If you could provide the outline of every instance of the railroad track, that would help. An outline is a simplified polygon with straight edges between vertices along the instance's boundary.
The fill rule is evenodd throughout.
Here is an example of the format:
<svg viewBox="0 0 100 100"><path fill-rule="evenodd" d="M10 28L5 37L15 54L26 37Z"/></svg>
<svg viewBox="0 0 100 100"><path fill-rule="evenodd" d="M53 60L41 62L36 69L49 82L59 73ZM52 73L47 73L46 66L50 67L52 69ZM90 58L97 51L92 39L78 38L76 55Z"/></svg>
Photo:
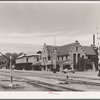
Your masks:
<svg viewBox="0 0 100 100"><path fill-rule="evenodd" d="M32 79L28 79L24 77L20 76L21 77L15 76L13 77L15 78L14 81L19 82L26 82L28 84L39 87L42 88L40 87L47 89L49 91L80 91L82 90L78 90L66 87L62 86L58 84L52 84L44 82L38 81ZM6 73L7 74L2 73L0 73L2 75L6 77L11 77ZM1 80L4 81L10 81L8 80ZM16 79L16 80L15 81L15 79Z"/></svg>
<svg viewBox="0 0 100 100"><path fill-rule="evenodd" d="M44 82L38 81L34 80L36 81L33 80L32 81L28 81L27 83L32 85L36 85L42 87L48 88L49 90L58 91L81 91L83 90L74 89L62 86L63 85L56 84L52 84Z"/></svg>
<svg viewBox="0 0 100 100"><path fill-rule="evenodd" d="M30 73L21 72L15 71L16 76L18 74L22 75L33 76L34 74L34 76L48 79L55 79L59 81L65 81L67 79L65 78L61 78L63 79L52 76L48 77L50 76L46 76L39 74L41 75L36 75L33 73L32 72ZM69 78L69 81L73 84L83 84L96 86L100 86L100 84L95 82L87 82L83 80L80 80ZM3 71L3 73L10 73L7 71ZM18 72L18 73L17 74L17 72ZM30 80L29 79L29 81L30 81Z"/></svg>

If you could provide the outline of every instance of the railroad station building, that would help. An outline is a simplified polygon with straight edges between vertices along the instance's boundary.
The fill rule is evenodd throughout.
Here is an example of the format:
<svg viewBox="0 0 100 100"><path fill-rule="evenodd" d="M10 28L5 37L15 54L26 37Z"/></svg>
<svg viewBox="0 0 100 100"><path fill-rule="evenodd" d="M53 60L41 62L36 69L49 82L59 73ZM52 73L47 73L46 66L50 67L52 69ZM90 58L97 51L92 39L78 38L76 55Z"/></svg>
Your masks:
<svg viewBox="0 0 100 100"><path fill-rule="evenodd" d="M16 62L15 69L22 70L41 70L40 64L41 66L40 59L40 55L38 54L32 55L34 54L26 54L19 56L16 60Z"/></svg>
<svg viewBox="0 0 100 100"><path fill-rule="evenodd" d="M95 70L97 70L98 58L97 53L97 49L94 44L90 46L83 46L77 41L76 41L73 43L61 46L56 46L46 45L46 42L43 46L41 57L41 65L44 67L41 69L46 70L53 70L53 63L54 51L56 48L56 63L57 67L56 70L61 71L65 69L66 68L70 67L74 70L81 70L79 71L84 70L82 71L90 69Z"/></svg>
<svg viewBox="0 0 100 100"><path fill-rule="evenodd" d="M44 70L53 71L54 67L54 64L56 64L56 67L55 67L57 71L62 71L66 68L70 68L74 70L80 71L89 70L89 69L92 70L98 70L98 50L96 46L95 45L95 37L93 34L93 44L90 46L83 46L77 41L76 41L73 43L65 45L60 46L56 46L48 45L45 43L44 44L40 54L34 54L36 55L30 54L32 55L26 55L26 54L21 56L16 59L16 65L15 69L19 69L23 70L21 69L32 70Z"/></svg>

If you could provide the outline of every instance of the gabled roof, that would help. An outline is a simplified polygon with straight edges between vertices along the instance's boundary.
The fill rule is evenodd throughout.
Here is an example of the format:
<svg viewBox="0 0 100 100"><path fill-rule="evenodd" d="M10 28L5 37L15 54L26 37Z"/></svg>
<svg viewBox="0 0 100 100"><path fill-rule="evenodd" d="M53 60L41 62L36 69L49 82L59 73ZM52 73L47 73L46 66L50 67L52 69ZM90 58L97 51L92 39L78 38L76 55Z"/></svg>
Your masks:
<svg viewBox="0 0 100 100"><path fill-rule="evenodd" d="M66 45L65 45L58 47L58 54L59 56L64 55L68 55L69 53L69 51L74 43Z"/></svg>
<svg viewBox="0 0 100 100"><path fill-rule="evenodd" d="M54 49L56 47L55 46L47 45L46 45L48 53L50 56L50 51ZM56 46L57 49L59 47L57 46Z"/></svg>
<svg viewBox="0 0 100 100"><path fill-rule="evenodd" d="M57 50L58 56L67 55L69 54L69 51L72 46L74 43L70 44L61 46L56 46ZM50 56L50 50L54 49L54 46L47 45L46 44L47 48L49 54Z"/></svg>
<svg viewBox="0 0 100 100"><path fill-rule="evenodd" d="M71 44L60 46L56 46L57 50L58 56L68 55L69 53L69 51L74 43L71 43ZM86 53L86 55L96 55L95 51L94 50L91 46L82 46L83 49ZM47 45L47 49L50 56L50 50L54 49L54 46Z"/></svg>
<svg viewBox="0 0 100 100"><path fill-rule="evenodd" d="M47 50L55 49L54 48L54 46L49 45L45 45L47 46Z"/></svg>
<svg viewBox="0 0 100 100"><path fill-rule="evenodd" d="M87 55L96 55L96 54L94 50L91 46L82 46L82 47L86 52Z"/></svg>
<svg viewBox="0 0 100 100"><path fill-rule="evenodd" d="M39 57L39 54L24 54L16 58L19 59L26 57Z"/></svg>
<svg viewBox="0 0 100 100"><path fill-rule="evenodd" d="M26 55L24 54L21 55L16 58L21 58Z"/></svg>

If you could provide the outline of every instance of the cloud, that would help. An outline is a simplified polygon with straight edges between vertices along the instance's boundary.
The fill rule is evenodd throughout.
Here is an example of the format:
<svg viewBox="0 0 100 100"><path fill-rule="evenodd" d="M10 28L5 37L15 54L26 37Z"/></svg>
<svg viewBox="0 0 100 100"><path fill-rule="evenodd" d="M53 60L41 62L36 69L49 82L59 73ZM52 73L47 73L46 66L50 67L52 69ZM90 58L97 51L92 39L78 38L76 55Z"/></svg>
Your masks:
<svg viewBox="0 0 100 100"><path fill-rule="evenodd" d="M4 53L9 52L23 52L27 53L28 52L32 52L36 53L37 51L42 50L42 45L38 45L28 44L20 44L16 43L18 44L14 43L0 43L0 48L1 46L0 51L0 52Z"/></svg>
<svg viewBox="0 0 100 100"><path fill-rule="evenodd" d="M100 14L97 14L97 9L99 13L99 6L95 7L95 5L83 4L47 4L28 4L18 3L8 4L4 3L6 4L0 4L0 32L3 33L1 32L6 33L4 32L12 33L10 32L15 33L27 34L34 33L49 33L63 31L74 31L79 30L77 31L84 30L88 30L87 27L91 26L92 21L93 21L96 19L100 20L95 16Z"/></svg>
<svg viewBox="0 0 100 100"><path fill-rule="evenodd" d="M50 3L52 4L46 3L47 4L33 3L30 4L26 3L27 4L19 3L14 3L10 4L4 3L6 4L0 3L0 43L15 43L22 44L20 43L27 44L38 44L42 45L45 43L50 44L54 44L54 36L56 36L58 46L59 45L61 45L71 43L75 41L75 40L79 40L80 43L84 42L86 45L90 43L91 45L91 42L86 42L87 40L91 41L92 33L93 35L96 31L95 26L96 22L100 23L100 4L73 4L75 3L68 4L66 3L62 4ZM100 24L98 24L98 27L100 27Z"/></svg>

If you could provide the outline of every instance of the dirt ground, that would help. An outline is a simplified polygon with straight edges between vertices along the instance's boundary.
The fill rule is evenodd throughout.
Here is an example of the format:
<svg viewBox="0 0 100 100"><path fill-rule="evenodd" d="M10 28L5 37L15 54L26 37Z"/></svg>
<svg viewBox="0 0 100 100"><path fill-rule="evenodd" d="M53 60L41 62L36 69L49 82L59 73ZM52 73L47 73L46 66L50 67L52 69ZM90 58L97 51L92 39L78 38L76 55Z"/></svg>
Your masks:
<svg viewBox="0 0 100 100"><path fill-rule="evenodd" d="M6 81L8 80L4 81L0 81L0 91L48 91L46 88L34 86L35 85L31 85L25 82L13 82L13 86L11 87L10 85L9 87L10 81Z"/></svg>

